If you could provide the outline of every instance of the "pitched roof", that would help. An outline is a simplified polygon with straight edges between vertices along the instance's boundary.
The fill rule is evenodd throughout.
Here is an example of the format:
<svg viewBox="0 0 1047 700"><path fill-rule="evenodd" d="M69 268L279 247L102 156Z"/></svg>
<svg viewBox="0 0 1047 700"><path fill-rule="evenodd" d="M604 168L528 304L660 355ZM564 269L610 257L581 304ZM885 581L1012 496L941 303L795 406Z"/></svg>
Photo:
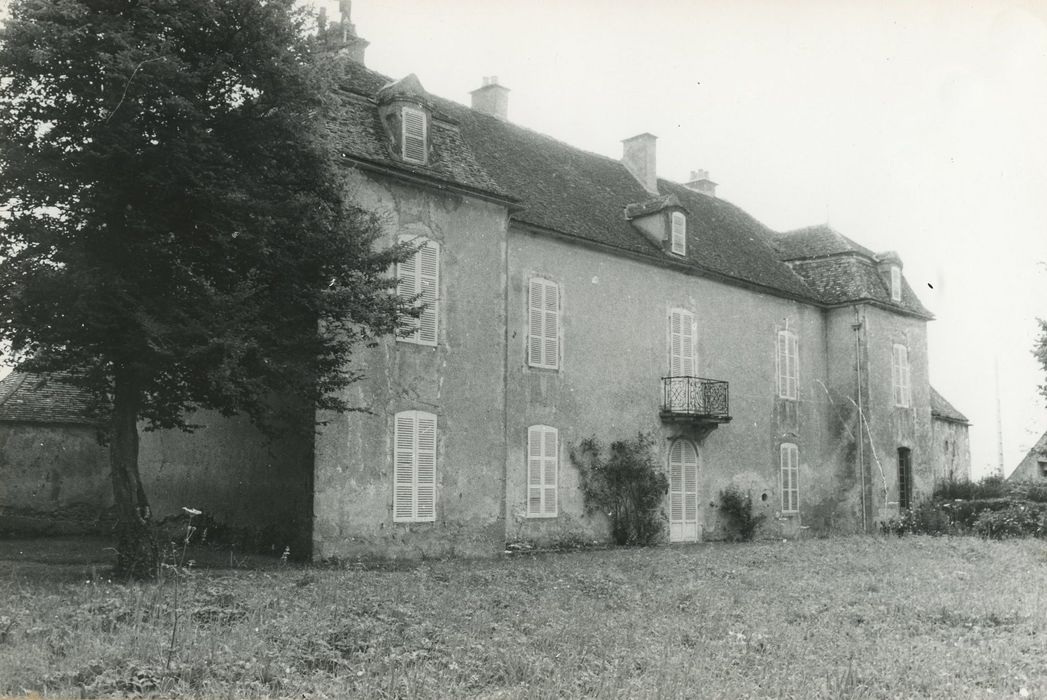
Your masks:
<svg viewBox="0 0 1047 700"><path fill-rule="evenodd" d="M942 420L970 425L968 419L947 401L932 386L930 389L930 401L932 417Z"/></svg>
<svg viewBox="0 0 1047 700"><path fill-rule="evenodd" d="M54 423L92 425L98 422L90 417L88 396L86 392L63 381L59 375L42 375L14 371L0 382L0 421L11 422Z"/></svg>
<svg viewBox="0 0 1047 700"><path fill-rule="evenodd" d="M340 138L345 154L351 159L446 182L514 201L511 218L518 224L642 256L658 264L689 267L696 272L754 285L779 294L816 303L834 304L866 299L926 318L932 317L906 285L901 304L891 302L888 290L876 270L873 252L825 226L777 234L732 203L659 178L659 194L652 198L620 161L578 149L552 138L439 97L426 95L426 101L433 106L433 156L430 166L412 166L395 157L387 144L389 139L379 119L376 96L391 80L354 62L344 62L335 121L330 127ZM628 219L678 203L687 213L687 255L682 259L653 243ZM822 265L807 261L823 261L837 254L852 254L864 261Z"/></svg>

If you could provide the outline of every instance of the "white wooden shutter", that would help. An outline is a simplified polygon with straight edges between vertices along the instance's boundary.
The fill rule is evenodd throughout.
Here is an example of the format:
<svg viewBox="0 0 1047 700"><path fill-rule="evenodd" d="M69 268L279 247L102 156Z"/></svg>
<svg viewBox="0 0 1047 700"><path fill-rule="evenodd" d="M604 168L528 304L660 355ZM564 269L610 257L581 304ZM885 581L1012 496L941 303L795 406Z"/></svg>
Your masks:
<svg viewBox="0 0 1047 700"><path fill-rule="evenodd" d="M780 398L796 399L798 395L798 340L796 334L787 330L780 330L778 334L777 352L778 390Z"/></svg>
<svg viewBox="0 0 1047 700"><path fill-rule="evenodd" d="M670 377L695 376L695 337L694 316L689 312L674 308L670 313L669 323L670 349Z"/></svg>
<svg viewBox="0 0 1047 700"><path fill-rule="evenodd" d="M402 325L408 329L399 336L398 340L436 346L438 339L439 300L439 275L440 245L435 241L409 236L401 236L401 241L421 246L410 258L397 265L398 295L407 298L418 297L418 303L424 306L419 318L406 318Z"/></svg>
<svg viewBox="0 0 1047 700"><path fill-rule="evenodd" d="M901 301L901 270L896 266L891 266L890 270L891 288L891 295L892 301Z"/></svg>
<svg viewBox="0 0 1047 700"><path fill-rule="evenodd" d="M427 145L427 125L425 112L405 106L402 110L402 157L406 161L422 164L426 163Z"/></svg>
<svg viewBox="0 0 1047 700"><path fill-rule="evenodd" d="M910 372L906 347L895 343L892 354L892 383L895 405L901 407L908 407L910 403Z"/></svg>
<svg viewBox="0 0 1047 700"><path fill-rule="evenodd" d="M783 443L780 448L780 468L781 482L780 486L781 498L781 507L783 512L798 512L798 449L795 444Z"/></svg>
<svg viewBox="0 0 1047 700"><path fill-rule="evenodd" d="M670 522L682 522L684 518L683 460L683 440L678 440L672 444L670 452Z"/></svg>
<svg viewBox="0 0 1047 700"><path fill-rule="evenodd" d="M686 218L682 212L673 212L671 216L671 249L673 253L682 255L686 254Z"/></svg>
<svg viewBox="0 0 1047 700"><path fill-rule="evenodd" d="M417 411L406 411L395 414L393 519L397 522L422 522L435 520L436 475L436 439L437 423L435 414Z"/></svg>
<svg viewBox="0 0 1047 700"><path fill-rule="evenodd" d="M528 321L529 325L528 336L528 362L531 366L554 369L558 368L560 349L559 337L560 333L559 323L560 311L559 285L554 282L538 278L532 278L529 283L528 300Z"/></svg>
<svg viewBox="0 0 1047 700"><path fill-rule="evenodd" d="M537 425L528 427L527 496L527 516L532 517L555 517L558 511L558 429L547 426Z"/></svg>

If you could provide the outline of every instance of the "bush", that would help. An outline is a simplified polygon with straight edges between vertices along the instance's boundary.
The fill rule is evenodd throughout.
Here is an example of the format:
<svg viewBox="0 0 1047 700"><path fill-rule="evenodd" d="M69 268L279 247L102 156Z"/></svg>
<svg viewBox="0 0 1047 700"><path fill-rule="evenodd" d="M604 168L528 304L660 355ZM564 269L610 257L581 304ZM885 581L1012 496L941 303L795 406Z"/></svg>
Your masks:
<svg viewBox="0 0 1047 700"><path fill-rule="evenodd" d="M727 526L730 531L729 538L741 541L751 541L758 527L765 518L764 514L754 515L752 507L752 498L750 492L743 493L736 485L731 485L720 493L720 509L727 522Z"/></svg>
<svg viewBox="0 0 1047 700"><path fill-rule="evenodd" d="M940 482L935 486L931 499L937 501L962 500L981 500L1005 497L1008 493L1007 485L1000 476L988 476L977 482L951 479Z"/></svg>
<svg viewBox="0 0 1047 700"><path fill-rule="evenodd" d="M581 487L585 500L587 513L604 512L610 518L613 542L617 545L648 545L662 540L665 516L660 509L669 486L667 477L656 468L652 452L653 440L650 435L640 432L634 439L613 442L610 446L610 454L606 459L602 456L603 450L595 438L585 439L577 448L570 451L571 460L579 470L581 477Z"/></svg>
<svg viewBox="0 0 1047 700"><path fill-rule="evenodd" d="M932 500L926 500L918 503L911 509L903 512L897 517L890 518L880 523L881 532L886 535L926 534L936 536L951 534L959 534L962 530L944 504L939 503Z"/></svg>
<svg viewBox="0 0 1047 700"><path fill-rule="evenodd" d="M996 540L1019 537L1047 537L1047 505L1029 503L1027 504L1010 504L1007 508L993 511L989 510L982 511L978 516L974 524L973 531L983 537Z"/></svg>

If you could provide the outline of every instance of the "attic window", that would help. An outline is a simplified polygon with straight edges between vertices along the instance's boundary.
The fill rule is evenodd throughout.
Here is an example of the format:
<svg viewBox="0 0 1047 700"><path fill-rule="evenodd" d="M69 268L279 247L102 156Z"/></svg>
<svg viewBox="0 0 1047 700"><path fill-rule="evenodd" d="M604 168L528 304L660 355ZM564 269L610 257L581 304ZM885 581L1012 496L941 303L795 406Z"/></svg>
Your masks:
<svg viewBox="0 0 1047 700"><path fill-rule="evenodd" d="M409 107L402 107L402 156L405 161L420 164L426 164L427 146L427 124L425 112Z"/></svg>
<svg viewBox="0 0 1047 700"><path fill-rule="evenodd" d="M890 278L891 300L895 302L900 302L902 297L901 292L901 271L899 267L892 265L890 268Z"/></svg>
<svg viewBox="0 0 1047 700"><path fill-rule="evenodd" d="M684 214L680 212L673 212L671 216L671 250L673 254L686 255L686 218Z"/></svg>

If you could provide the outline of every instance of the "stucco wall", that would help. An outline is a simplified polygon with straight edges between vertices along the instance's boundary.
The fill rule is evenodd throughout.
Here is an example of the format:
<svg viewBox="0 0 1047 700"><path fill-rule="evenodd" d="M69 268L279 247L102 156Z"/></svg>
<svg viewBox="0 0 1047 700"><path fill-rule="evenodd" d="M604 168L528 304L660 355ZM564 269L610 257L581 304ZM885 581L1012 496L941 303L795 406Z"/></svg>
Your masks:
<svg viewBox="0 0 1047 700"><path fill-rule="evenodd" d="M566 537L605 538L608 531L603 517L586 518L576 469L569 459L569 449L591 435L605 445L645 430L657 436L658 463L666 466L672 438L692 439L700 452L699 517L706 539L722 535L716 506L719 492L732 482L751 492L759 511L767 513L769 531L797 533L820 486L822 465L829 459L825 438L827 404L821 383L826 375L822 311L810 306L513 229L510 237L506 518L507 538L544 542ZM684 308L696 315L698 375L730 382L730 422L706 434L660 420L661 378L670 372L667 323L670 308ZM531 276L545 277L562 285L562 333L561 366L558 371L527 366L527 284ZM528 425L547 424L560 430L559 516L551 519L526 517L526 438ZM790 412L776 398L776 331L787 326L799 335L800 399ZM779 446L782 441L798 444L800 457L801 515L779 519Z"/></svg>
<svg viewBox="0 0 1047 700"><path fill-rule="evenodd" d="M911 450L914 502L931 494L934 484L934 457L931 439L931 423L926 328L926 321L889 312L867 305L862 310L867 357L865 368L868 375L868 388L865 401L870 451L866 454L873 483L871 504L874 522L898 514L898 448L904 447ZM892 391L892 347L895 342L907 346L911 378L911 408L895 407Z"/></svg>
<svg viewBox="0 0 1047 700"><path fill-rule="evenodd" d="M933 448L934 462L934 476L936 480L971 480L971 463L968 425L951 421L940 420L932 416L931 426L932 430L931 444Z"/></svg>
<svg viewBox="0 0 1047 700"><path fill-rule="evenodd" d="M505 207L448 193L442 194L384 180L382 185L357 174L353 197L366 210L389 212L384 225L389 245L402 233L424 236L441 243L438 346L432 347L389 339L354 356L354 366L367 376L346 391L347 400L370 411L337 416L321 415L326 424L318 433L316 445L314 556L325 557L487 554L501 551L504 545L502 503L504 464L504 292L506 213ZM437 415L436 518L435 523L394 523L392 513L394 415L405 410L421 410Z"/></svg>

